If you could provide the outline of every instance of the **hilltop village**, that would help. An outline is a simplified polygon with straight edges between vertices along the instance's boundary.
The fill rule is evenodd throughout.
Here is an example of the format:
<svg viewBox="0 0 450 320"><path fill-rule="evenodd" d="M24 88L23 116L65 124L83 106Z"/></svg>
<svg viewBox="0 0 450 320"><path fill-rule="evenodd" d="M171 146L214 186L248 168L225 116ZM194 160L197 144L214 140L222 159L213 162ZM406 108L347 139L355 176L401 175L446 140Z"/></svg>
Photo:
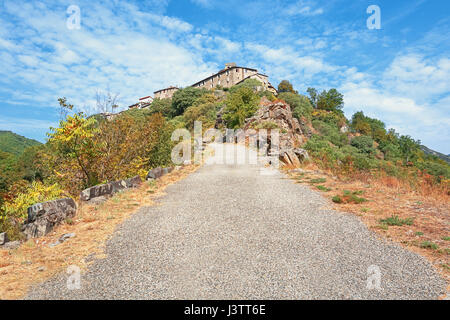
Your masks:
<svg viewBox="0 0 450 320"><path fill-rule="evenodd" d="M237 66L236 63L226 63L225 68L210 76L195 83L190 87L210 89L219 87L224 88L229 88L242 82L248 79L254 79L259 81L263 84L259 91L269 91L277 95L277 91L268 80L268 76L264 74L259 73L257 69ZM153 100L154 99L161 99L172 98L173 94L181 88L174 86L169 86L169 87L155 91L153 98L150 96L143 97L139 99L139 102L128 107L130 108L144 108L149 107Z"/></svg>

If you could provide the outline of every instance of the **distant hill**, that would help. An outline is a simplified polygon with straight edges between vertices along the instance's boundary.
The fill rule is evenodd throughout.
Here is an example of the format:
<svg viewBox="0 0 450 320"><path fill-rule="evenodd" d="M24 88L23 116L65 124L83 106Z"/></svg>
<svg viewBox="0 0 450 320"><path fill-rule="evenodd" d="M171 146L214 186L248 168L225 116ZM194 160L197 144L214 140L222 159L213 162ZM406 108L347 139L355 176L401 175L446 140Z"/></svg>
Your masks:
<svg viewBox="0 0 450 320"><path fill-rule="evenodd" d="M450 155L446 155L433 150L428 148L428 147L422 145L421 148L424 153L428 155L431 155L436 156L441 159L447 162L448 163L450 163Z"/></svg>
<svg viewBox="0 0 450 320"><path fill-rule="evenodd" d="M25 149L32 146L40 145L41 143L35 140L26 138L10 131L0 131L0 151L10 153L16 155L22 154Z"/></svg>

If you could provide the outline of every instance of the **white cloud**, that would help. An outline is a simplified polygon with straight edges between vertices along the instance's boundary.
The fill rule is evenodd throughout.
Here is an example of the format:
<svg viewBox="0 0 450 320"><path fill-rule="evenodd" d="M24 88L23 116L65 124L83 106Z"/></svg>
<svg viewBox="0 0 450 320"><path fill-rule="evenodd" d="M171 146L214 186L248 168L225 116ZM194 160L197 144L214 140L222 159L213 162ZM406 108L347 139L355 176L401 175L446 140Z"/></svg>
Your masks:
<svg viewBox="0 0 450 320"><path fill-rule="evenodd" d="M283 12L285 14L291 16L299 15L310 16L320 15L324 13L324 12L323 8L313 8L311 2L309 1L299 1L294 4L288 6Z"/></svg>

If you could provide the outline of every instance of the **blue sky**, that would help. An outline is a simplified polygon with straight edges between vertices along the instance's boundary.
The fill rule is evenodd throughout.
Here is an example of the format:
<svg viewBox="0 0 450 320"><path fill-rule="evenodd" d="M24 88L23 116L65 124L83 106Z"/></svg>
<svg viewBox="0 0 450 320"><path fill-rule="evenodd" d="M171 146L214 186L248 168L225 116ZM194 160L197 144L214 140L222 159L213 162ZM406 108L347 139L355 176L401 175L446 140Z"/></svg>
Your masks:
<svg viewBox="0 0 450 320"><path fill-rule="evenodd" d="M228 61L255 68L268 75L275 87L283 79L289 79L298 91L304 93L309 86L321 89L336 88L344 94L346 116L362 109L369 116L379 118L402 134L408 134L440 152L450 154L450 0L371 1L359 0L297 1L178 0L146 1L65 1L15 1L0 1L0 130L10 130L44 142L48 126L56 126L58 118L57 98L64 96L81 110L94 112L96 90L109 90L120 95L120 106L124 108L156 90L170 85L187 86L220 69ZM381 29L369 30L365 24L369 16L365 11L369 5L378 5L381 10ZM69 5L79 6L81 15L80 30L66 28Z"/></svg>

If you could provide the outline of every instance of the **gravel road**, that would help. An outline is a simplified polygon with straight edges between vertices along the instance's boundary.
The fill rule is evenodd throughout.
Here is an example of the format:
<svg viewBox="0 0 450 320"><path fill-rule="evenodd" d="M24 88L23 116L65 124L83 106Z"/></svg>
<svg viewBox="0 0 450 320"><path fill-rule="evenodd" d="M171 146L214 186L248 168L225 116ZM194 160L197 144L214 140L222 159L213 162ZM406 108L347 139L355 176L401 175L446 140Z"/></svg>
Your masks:
<svg viewBox="0 0 450 320"><path fill-rule="evenodd" d="M27 299L434 299L445 292L445 282L425 259L394 244L379 239L354 216L329 209L328 201L318 193L287 179L281 173L262 175L258 165L204 165L204 166L183 180L168 187L156 206L145 207L120 226L106 247L107 258L95 261L81 277L81 290L67 290L67 275L63 273L31 290ZM368 278L373 285L368 289ZM381 275L377 278L377 269ZM377 290L377 279L380 285Z"/></svg>

